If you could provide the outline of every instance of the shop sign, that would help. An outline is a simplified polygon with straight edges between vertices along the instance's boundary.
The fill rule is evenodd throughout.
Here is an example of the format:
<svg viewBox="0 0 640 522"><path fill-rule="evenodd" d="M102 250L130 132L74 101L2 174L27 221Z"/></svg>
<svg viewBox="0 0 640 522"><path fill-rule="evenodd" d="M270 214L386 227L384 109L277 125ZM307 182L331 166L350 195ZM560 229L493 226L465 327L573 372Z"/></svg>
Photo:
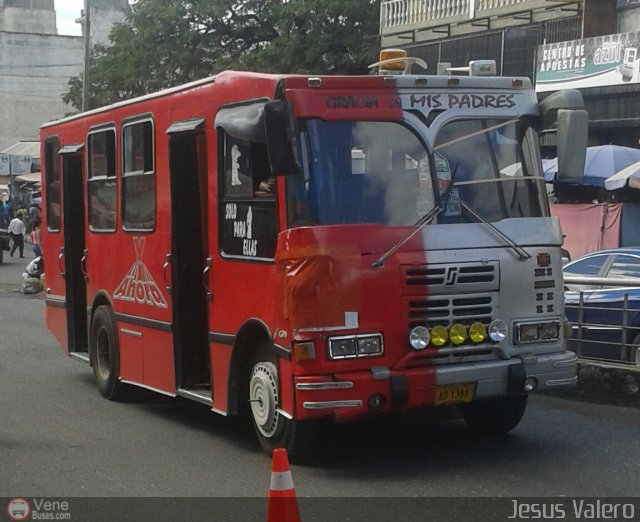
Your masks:
<svg viewBox="0 0 640 522"><path fill-rule="evenodd" d="M640 59L640 32L630 32L549 44L539 46L538 51L536 71L536 92L554 91L572 88L582 88L640 83L639 65Z"/></svg>

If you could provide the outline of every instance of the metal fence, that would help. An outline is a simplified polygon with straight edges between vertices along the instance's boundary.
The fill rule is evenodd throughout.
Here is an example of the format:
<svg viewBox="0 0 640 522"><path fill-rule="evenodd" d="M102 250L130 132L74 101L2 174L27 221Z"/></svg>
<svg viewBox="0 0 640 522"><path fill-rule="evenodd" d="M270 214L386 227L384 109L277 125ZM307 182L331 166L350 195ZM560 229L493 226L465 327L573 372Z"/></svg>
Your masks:
<svg viewBox="0 0 640 522"><path fill-rule="evenodd" d="M579 292L577 303L572 299L565 303L566 314L571 321L572 329L572 334L568 341L568 348L576 353L580 358L604 361L610 361L625 365L631 365L640 367L640 301L638 297L640 289L636 289L635 293L624 292L621 301L618 297L610 300L600 298L593 302L589 302L589 292Z"/></svg>
<svg viewBox="0 0 640 522"><path fill-rule="evenodd" d="M536 68L536 54L538 45L581 38L582 22L581 16L575 16L535 23L528 26L514 27L493 31L485 31L457 37L447 38L436 41L416 43L406 47L410 55L424 59L430 65L427 74L436 74L436 64L440 62L449 62L454 66L466 66L470 60L485 59L495 59L500 74L507 76L527 76L533 80Z"/></svg>

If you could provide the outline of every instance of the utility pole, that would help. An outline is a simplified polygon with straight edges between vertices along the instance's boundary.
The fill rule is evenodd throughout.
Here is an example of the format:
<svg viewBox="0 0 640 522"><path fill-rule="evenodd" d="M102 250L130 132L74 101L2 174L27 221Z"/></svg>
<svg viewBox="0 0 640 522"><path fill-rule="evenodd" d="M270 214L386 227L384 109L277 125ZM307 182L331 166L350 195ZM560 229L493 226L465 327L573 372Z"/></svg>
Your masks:
<svg viewBox="0 0 640 522"><path fill-rule="evenodd" d="M83 75L82 98L82 112L89 110L89 91L90 79L89 77L90 61L90 0L84 0L84 42L85 46L84 53L84 70Z"/></svg>

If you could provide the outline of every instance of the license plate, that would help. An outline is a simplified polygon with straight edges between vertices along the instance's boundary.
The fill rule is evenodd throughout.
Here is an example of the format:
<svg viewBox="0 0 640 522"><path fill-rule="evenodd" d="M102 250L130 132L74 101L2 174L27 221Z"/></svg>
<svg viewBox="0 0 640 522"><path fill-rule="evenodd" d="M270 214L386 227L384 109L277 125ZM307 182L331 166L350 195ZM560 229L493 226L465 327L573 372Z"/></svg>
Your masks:
<svg viewBox="0 0 640 522"><path fill-rule="evenodd" d="M456 403L471 402L473 398L473 384L456 384L458 385L437 386L436 389L435 405L455 404Z"/></svg>

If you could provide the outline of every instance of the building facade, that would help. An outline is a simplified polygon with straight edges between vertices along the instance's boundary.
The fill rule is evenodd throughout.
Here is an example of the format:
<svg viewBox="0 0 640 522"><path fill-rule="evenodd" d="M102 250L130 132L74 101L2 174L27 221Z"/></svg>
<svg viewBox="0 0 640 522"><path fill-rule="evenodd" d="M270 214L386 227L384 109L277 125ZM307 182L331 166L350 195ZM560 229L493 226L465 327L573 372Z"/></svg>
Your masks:
<svg viewBox="0 0 640 522"><path fill-rule="evenodd" d="M630 59L622 47L628 48L626 41L635 40L640 31L640 0L384 0L381 4L380 46L405 48L411 56L423 58L430 65L427 74L436 74L436 63L449 62L455 67L467 65L469 61L477 59L494 59L499 73L508 76L528 76L534 81L541 76L544 59L538 54L557 46L571 48L570 42L593 47L610 46L612 41L620 41L616 66L623 66ZM638 147L640 138L640 84L635 81L621 81L607 85L589 86L586 82L579 86L589 113L590 145L610 143ZM545 145L553 147L553 135L545 138ZM539 89L542 98L554 88ZM559 67L567 67L565 61ZM627 33L620 39L617 35ZM570 88L559 84L559 88Z"/></svg>
<svg viewBox="0 0 640 522"><path fill-rule="evenodd" d="M82 74L85 51L85 38L81 36L65 36L57 34L54 0L0 0L0 151L19 141L37 140L41 123L64 117L74 109L62 101L63 94L67 92L69 78ZM113 23L124 20L128 4L127 0L90 0L90 18L96 22L91 26L89 44L106 43Z"/></svg>

